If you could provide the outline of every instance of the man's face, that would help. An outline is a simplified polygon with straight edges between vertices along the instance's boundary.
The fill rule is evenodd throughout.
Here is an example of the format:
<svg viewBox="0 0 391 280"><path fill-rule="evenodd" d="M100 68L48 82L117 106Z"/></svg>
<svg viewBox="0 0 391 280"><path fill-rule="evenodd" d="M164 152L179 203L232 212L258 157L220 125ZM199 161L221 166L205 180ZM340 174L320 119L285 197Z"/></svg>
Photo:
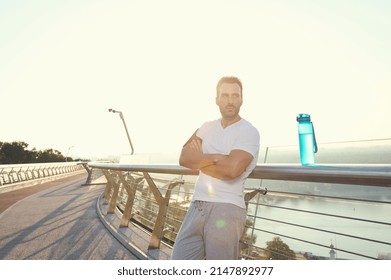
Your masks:
<svg viewBox="0 0 391 280"><path fill-rule="evenodd" d="M242 95L241 90L239 85L235 83L224 83L220 86L218 95L216 98L216 104L219 106L221 114L223 118L231 119L236 117L239 113L242 102Z"/></svg>

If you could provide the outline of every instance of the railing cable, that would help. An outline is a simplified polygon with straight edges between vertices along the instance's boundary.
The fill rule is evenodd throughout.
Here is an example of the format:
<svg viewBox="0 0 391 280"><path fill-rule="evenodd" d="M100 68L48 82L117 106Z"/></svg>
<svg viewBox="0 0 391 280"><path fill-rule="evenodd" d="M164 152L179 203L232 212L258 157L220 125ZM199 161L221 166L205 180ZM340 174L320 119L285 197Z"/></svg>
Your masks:
<svg viewBox="0 0 391 280"><path fill-rule="evenodd" d="M257 229L258 231L283 237L294 240L322 247L326 248L330 248L329 246L314 242L309 241L302 239L278 233L260 229ZM334 250L358 256L360 256L365 258L374 259L374 260L378 258L376 258L366 255L346 250L340 248L334 247Z"/></svg>

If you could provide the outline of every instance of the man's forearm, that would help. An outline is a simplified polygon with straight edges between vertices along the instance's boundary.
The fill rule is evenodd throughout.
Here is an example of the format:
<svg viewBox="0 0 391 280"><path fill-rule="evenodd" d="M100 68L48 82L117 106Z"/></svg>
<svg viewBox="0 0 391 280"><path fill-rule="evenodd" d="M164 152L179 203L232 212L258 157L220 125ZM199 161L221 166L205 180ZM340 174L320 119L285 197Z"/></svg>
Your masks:
<svg viewBox="0 0 391 280"><path fill-rule="evenodd" d="M240 150L234 150L227 156L225 156L215 161L214 164L201 169L204 173L213 177L223 180L230 180L234 179L238 177L246 170L247 166L252 162L253 156L247 152Z"/></svg>
<svg viewBox="0 0 391 280"><path fill-rule="evenodd" d="M251 161L253 157L251 154L242 150L232 150L229 155L215 154L206 154L202 152L201 142L198 138L188 142L182 149L179 161L180 165L191 169L200 170L204 173L213 177L224 180L228 180L236 178L243 173Z"/></svg>
<svg viewBox="0 0 391 280"><path fill-rule="evenodd" d="M230 180L236 178L239 174L233 172L232 165L229 161L228 157L226 155L226 158L218 161L213 162L213 164L202 167L204 168L199 169L204 173L210 176L223 180Z"/></svg>
<svg viewBox="0 0 391 280"><path fill-rule="evenodd" d="M222 155L214 154L192 153L191 151L187 152L186 151L182 151L179 162L181 166L183 166L192 169L201 170L206 167L214 165L216 161L225 156Z"/></svg>

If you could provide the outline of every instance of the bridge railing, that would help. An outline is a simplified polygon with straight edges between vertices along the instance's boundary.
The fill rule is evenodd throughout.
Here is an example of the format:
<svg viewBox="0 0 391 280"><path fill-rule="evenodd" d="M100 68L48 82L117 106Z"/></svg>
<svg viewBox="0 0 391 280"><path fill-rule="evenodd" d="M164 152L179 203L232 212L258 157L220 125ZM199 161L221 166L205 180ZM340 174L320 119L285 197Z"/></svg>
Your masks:
<svg viewBox="0 0 391 280"><path fill-rule="evenodd" d="M0 165L0 187L6 185L28 181L68 173L76 171L83 169L77 162L57 162L53 163L45 163L23 164L8 164Z"/></svg>
<svg viewBox="0 0 391 280"><path fill-rule="evenodd" d="M248 219L246 230L242 240L241 258L250 259L261 259L279 255L283 258L329 258L329 253L331 258L363 259L391 258L391 222L388 217L391 212L391 164L318 165L309 167L292 164L261 164L250 174L245 191ZM197 172L174 165L135 165L104 163L89 163L89 168L101 170L107 181L103 197L108 206L107 214L114 213L116 209L121 210L121 222L119 227L127 227L131 221L151 234L147 251L159 250L161 243L173 245L177 234L192 197ZM276 237L283 239L295 252L295 257L284 252L274 251L265 245ZM367 197L374 193L378 194L374 200Z"/></svg>

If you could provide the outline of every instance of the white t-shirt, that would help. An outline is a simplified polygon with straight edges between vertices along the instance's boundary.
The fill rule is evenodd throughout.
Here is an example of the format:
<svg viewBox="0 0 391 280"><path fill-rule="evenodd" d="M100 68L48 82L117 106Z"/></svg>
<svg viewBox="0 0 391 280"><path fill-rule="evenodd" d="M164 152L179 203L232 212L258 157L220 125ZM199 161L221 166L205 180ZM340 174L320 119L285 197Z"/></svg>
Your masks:
<svg viewBox="0 0 391 280"><path fill-rule="evenodd" d="M244 194L244 185L245 181L256 165L258 157L260 142L260 137L257 129L244 119L241 120L225 128L221 126L221 119L212 121L207 122L202 125L197 132L197 136L202 139L202 149L204 154L219 154L228 155L233 150L242 150L251 154L253 159L245 171L238 177L232 180L221 180L210 176L200 172L195 184L195 189L193 197L193 201L198 200L213 202L231 203L245 209Z"/></svg>

